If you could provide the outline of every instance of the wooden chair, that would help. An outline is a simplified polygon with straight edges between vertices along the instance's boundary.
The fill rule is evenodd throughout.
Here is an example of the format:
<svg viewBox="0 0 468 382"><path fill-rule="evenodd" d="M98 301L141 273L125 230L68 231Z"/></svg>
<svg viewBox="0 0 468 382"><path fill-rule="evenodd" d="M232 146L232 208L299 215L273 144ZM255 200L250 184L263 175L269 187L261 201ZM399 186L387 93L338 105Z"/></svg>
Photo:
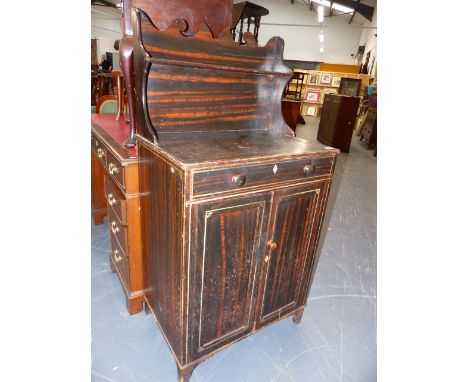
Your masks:
<svg viewBox="0 0 468 382"><path fill-rule="evenodd" d="M113 95L106 95L101 97L97 100L96 107L96 113L99 114L117 114L118 110L118 100L117 96Z"/></svg>

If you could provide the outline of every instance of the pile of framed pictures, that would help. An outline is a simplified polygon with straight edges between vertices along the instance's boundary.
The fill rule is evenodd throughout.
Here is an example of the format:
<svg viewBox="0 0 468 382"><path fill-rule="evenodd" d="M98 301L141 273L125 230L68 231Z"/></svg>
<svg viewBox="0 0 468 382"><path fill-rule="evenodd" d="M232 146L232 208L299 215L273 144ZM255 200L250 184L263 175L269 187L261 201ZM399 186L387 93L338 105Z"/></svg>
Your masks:
<svg viewBox="0 0 468 382"><path fill-rule="evenodd" d="M371 76L362 74L354 73L332 72L324 71L311 70L307 71L303 71L306 75L302 92L302 97L303 103L301 111L302 115L315 116L320 116L320 114L325 94L338 94L358 96L362 94L366 85L370 82Z"/></svg>

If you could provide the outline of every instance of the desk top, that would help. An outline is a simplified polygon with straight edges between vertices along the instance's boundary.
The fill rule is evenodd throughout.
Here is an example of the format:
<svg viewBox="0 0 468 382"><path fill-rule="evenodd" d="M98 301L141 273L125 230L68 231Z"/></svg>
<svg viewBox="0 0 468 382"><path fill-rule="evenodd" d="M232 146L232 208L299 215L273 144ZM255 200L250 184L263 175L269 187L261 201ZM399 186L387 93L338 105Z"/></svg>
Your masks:
<svg viewBox="0 0 468 382"><path fill-rule="evenodd" d="M102 139L109 140L105 138L111 138L114 142L116 146L121 146L121 149L118 150L119 154L124 157L131 158L137 158L137 152L136 148L126 148L123 144L130 134L130 124L125 121L125 116L121 116L119 120L116 120L114 114L92 114L92 126L100 130L98 132L102 133L103 130L106 133L108 137L103 136Z"/></svg>

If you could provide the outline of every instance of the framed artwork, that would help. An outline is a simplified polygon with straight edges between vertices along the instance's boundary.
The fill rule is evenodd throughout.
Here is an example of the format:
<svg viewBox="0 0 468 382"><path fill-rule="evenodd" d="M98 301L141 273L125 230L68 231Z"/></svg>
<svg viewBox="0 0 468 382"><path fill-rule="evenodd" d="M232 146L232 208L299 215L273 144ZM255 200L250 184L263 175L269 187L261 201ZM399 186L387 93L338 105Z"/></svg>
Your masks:
<svg viewBox="0 0 468 382"><path fill-rule="evenodd" d="M338 89L336 88L326 88L328 89L324 89L324 94L338 94Z"/></svg>
<svg viewBox="0 0 468 382"><path fill-rule="evenodd" d="M309 106L307 109L306 115L309 116L315 116L316 114L316 112L317 108L312 106Z"/></svg>
<svg viewBox="0 0 468 382"><path fill-rule="evenodd" d="M317 74L309 74L309 84L312 85L317 85L319 81L319 75Z"/></svg>
<svg viewBox="0 0 468 382"><path fill-rule="evenodd" d="M339 94L349 96L358 96L361 85L361 79L346 78L342 78L339 89Z"/></svg>
<svg viewBox="0 0 468 382"><path fill-rule="evenodd" d="M332 83L332 79L333 77L332 73L322 73L321 80L321 84L330 85Z"/></svg>
<svg viewBox="0 0 468 382"><path fill-rule="evenodd" d="M333 77L332 82L331 86L332 85L334 87L338 87L340 86L341 78L342 77Z"/></svg>
<svg viewBox="0 0 468 382"><path fill-rule="evenodd" d="M310 89L312 90L307 90L306 95L306 100L310 102L320 102L321 93L320 90Z"/></svg>

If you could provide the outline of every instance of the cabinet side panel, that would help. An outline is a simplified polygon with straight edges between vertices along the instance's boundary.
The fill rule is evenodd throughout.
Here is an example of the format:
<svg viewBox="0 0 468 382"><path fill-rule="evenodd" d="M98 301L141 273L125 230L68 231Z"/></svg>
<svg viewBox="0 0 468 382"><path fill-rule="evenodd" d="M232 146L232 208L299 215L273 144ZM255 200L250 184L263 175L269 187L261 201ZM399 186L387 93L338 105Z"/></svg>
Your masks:
<svg viewBox="0 0 468 382"><path fill-rule="evenodd" d="M177 359L181 359L182 318L181 293L182 284L181 279L183 250L182 246L183 228L183 191L184 185L183 174L172 167L160 157L139 143L139 164L141 195L142 239L145 264L145 297L158 322L161 329Z"/></svg>

